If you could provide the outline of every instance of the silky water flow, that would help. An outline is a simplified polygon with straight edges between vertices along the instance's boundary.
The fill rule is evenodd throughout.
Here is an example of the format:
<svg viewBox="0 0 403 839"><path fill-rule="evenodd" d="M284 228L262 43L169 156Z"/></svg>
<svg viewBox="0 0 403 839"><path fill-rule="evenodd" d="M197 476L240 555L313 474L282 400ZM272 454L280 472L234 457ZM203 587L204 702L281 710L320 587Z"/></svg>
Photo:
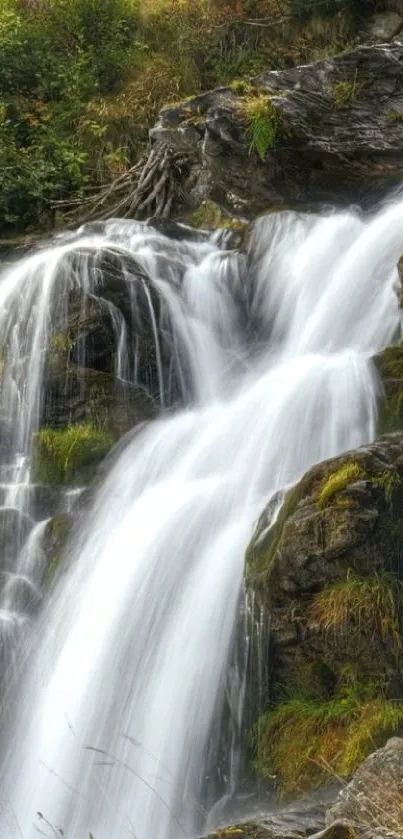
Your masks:
<svg viewBox="0 0 403 839"><path fill-rule="evenodd" d="M39 830L75 839L124 839L167 839L196 835L202 830L206 783L215 743L242 597L244 554L257 518L271 497L297 480L312 464L374 439L379 386L370 357L400 335L397 262L403 248L400 202L364 220L351 211L320 216L284 213L262 218L256 224L246 255L228 249L226 237L173 241L144 224L115 220L56 239L53 245L5 269L0 284L0 327L3 347L1 413L3 434L1 491L4 508L17 517L10 550L2 560L0 628L3 654L0 792L0 836L33 839ZM84 309L94 297L110 315L115 337L116 378L138 382L138 348L121 311L103 293L103 265L108 254L118 261L130 292L133 324L146 320L154 342L157 373L153 396L166 411L121 442L88 512L80 519L65 566L49 597L43 597L44 556L40 544L46 522L32 501L38 488L31 482L32 442L42 417L44 367L54 324L65 324L72 292L81 294Z"/></svg>

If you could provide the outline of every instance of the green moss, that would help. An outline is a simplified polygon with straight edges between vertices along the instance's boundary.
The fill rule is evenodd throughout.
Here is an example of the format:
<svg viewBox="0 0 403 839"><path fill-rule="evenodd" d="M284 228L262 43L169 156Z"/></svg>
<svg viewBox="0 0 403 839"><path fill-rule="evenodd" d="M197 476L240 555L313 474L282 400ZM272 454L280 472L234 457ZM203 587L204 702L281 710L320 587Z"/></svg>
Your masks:
<svg viewBox="0 0 403 839"><path fill-rule="evenodd" d="M261 777L276 777L279 792L281 796L297 794L317 787L326 782L333 775L343 778L349 777L372 751L383 744L388 737L400 731L403 726L403 707L376 695L376 686L355 684L343 687L335 698L324 701L315 701L298 698L285 701L277 709L262 716L257 723L257 751L256 770Z"/></svg>
<svg viewBox="0 0 403 839"><path fill-rule="evenodd" d="M328 475L322 483L317 502L321 509L334 500L334 496L346 488L351 483L365 477L365 473L359 463L355 462L350 462L343 465L336 471Z"/></svg>
<svg viewBox="0 0 403 839"><path fill-rule="evenodd" d="M247 225L247 222L227 216L223 212L219 206L213 201L207 200L202 203L200 207L187 214L184 218L185 223L197 228L212 229L225 228L237 230L244 230Z"/></svg>
<svg viewBox="0 0 403 839"><path fill-rule="evenodd" d="M335 107L340 110L343 110L351 106L354 102L362 86L357 84L357 77L355 77L354 81L343 80L336 83L332 89L332 97Z"/></svg>
<svg viewBox="0 0 403 839"><path fill-rule="evenodd" d="M50 428L44 428L35 435L33 477L37 483L48 484L66 484L86 482L92 478L99 463L110 449L114 441L112 435L89 424L77 424L58 430Z"/></svg>
<svg viewBox="0 0 403 839"><path fill-rule="evenodd" d="M387 115L387 119L390 121L397 122L403 122L403 112L390 111Z"/></svg>
<svg viewBox="0 0 403 839"><path fill-rule="evenodd" d="M57 350L69 351L72 347L72 342L70 337L68 333L64 332L54 332L52 335L49 343L50 349Z"/></svg>
<svg viewBox="0 0 403 839"><path fill-rule="evenodd" d="M245 96L252 93L253 89L252 85L248 81L244 79L234 79L229 85L230 90L237 94L241 96Z"/></svg>

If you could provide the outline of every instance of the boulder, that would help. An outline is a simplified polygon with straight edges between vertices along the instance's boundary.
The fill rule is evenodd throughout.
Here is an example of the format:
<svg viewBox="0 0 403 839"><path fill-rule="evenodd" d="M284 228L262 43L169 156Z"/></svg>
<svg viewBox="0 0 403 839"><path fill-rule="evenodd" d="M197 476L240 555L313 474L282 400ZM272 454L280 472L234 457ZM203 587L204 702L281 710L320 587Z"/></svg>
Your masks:
<svg viewBox="0 0 403 839"><path fill-rule="evenodd" d="M403 29L403 19L400 15L393 11L386 11L374 15L368 22L363 34L367 42L387 42L392 40Z"/></svg>
<svg viewBox="0 0 403 839"><path fill-rule="evenodd" d="M342 645L335 625L332 631L322 631L313 604L316 595L328 587L346 581L349 575L358 578L373 579L384 573L400 575L403 571L403 557L401 551L403 535L403 433L396 433L384 437L375 443L313 467L286 497L276 523L267 530L267 514L263 514L247 554L247 583L261 604L271 612L271 668L277 683L284 685L299 684L306 669L320 661L326 668L327 679L338 678L341 668L354 662L357 678L363 679L393 673L391 692L402 686L401 676L396 667L396 651L388 640L364 622L358 626L353 613L344 628Z"/></svg>
<svg viewBox="0 0 403 839"><path fill-rule="evenodd" d="M403 171L403 44L397 43L361 47L342 55L289 69L267 71L246 82L234 82L230 87L221 87L162 110L158 122L151 132L152 140L185 151L193 161L188 185L183 185L192 206L198 206L205 200L214 200L229 213L250 219L269 208L297 207L335 202L342 204L357 203L386 194L392 186L401 182Z"/></svg>
<svg viewBox="0 0 403 839"><path fill-rule="evenodd" d="M395 700L403 694L401 659L403 648L402 616L403 612L403 432L384 436L376 442L314 466L286 496L275 524L270 526L273 504L262 515L247 553L246 585L265 616L269 628L261 657L268 672L260 687L260 707L254 714L259 716L253 730L257 749L255 767L261 776L274 779L281 793L293 795L327 782L333 771L335 777L350 777L370 751L393 734L403 730L403 707Z"/></svg>
<svg viewBox="0 0 403 839"><path fill-rule="evenodd" d="M330 827L340 820L347 820L383 831L389 835L400 835L403 822L403 739L398 737L390 738L384 747L372 753L359 768L348 785L342 789L335 803L328 810L326 814L326 823Z"/></svg>

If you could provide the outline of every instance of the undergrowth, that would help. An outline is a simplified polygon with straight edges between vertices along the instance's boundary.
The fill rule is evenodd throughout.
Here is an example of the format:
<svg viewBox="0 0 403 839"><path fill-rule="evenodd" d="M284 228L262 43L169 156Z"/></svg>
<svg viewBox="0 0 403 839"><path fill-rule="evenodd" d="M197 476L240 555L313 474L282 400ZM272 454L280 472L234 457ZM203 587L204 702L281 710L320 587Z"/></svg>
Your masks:
<svg viewBox="0 0 403 839"><path fill-rule="evenodd" d="M400 731L403 725L403 708L400 704L369 694L375 690L374 686L363 686L356 684L342 688L338 696L326 701L319 701L296 698L287 700L275 710L263 716L258 722L258 754L256 765L259 774L264 777L276 776L279 791L282 796L299 793L318 786L329 779L329 774L333 773L340 778L347 778L354 772L372 750L382 745L388 737Z"/></svg>
<svg viewBox="0 0 403 839"><path fill-rule="evenodd" d="M282 68L334 53L354 42L356 25L349 1L343 0L324 10L323 3L291 0L238 0L230 4L224 0L39 0L35 3L18 0L0 0L0 171L0 229L7 233L63 224L62 208L70 198L80 199L129 170L148 146L148 133L162 105L231 81L259 73L268 68ZM256 112L250 115L250 148L264 158L276 140L277 127L271 113Z"/></svg>

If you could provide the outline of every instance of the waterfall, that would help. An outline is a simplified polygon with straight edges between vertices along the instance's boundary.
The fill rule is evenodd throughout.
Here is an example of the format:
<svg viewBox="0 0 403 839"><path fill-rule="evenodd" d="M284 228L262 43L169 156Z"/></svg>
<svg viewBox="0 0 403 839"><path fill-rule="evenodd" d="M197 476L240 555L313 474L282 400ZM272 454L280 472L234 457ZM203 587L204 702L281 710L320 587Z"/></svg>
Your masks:
<svg viewBox="0 0 403 839"><path fill-rule="evenodd" d="M370 356L399 335L396 264L403 248L401 225L402 204L396 203L365 220L350 211L322 216L281 213L257 221L246 255L230 250L225 238L171 240L146 225L118 220L56 240L54 245L8 268L0 283L0 323L6 358L1 400L1 419L8 431L4 459L4 504L30 520L6 570L34 588L36 608L15 600L6 580L0 595L0 625L23 625L23 641L15 646L17 661L3 680L0 788L0 833L3 839L17 835L33 839L39 826L49 837L61 829L66 839L118 839L169 839L197 835L203 826L204 793L220 717L242 596L244 553L257 518L271 497L298 479L312 464L374 439L378 383ZM41 546L44 522L26 500L32 496L32 441L46 414L44 373L51 334L63 331L74 294L81 313L96 302L112 323L116 378L145 389L164 411L120 443L90 507L79 519L65 567L48 599L42 595L43 556ZM141 337L145 328L152 339L156 375L142 362ZM121 307L110 292L111 278L120 285ZM92 346L76 348L84 365Z"/></svg>

